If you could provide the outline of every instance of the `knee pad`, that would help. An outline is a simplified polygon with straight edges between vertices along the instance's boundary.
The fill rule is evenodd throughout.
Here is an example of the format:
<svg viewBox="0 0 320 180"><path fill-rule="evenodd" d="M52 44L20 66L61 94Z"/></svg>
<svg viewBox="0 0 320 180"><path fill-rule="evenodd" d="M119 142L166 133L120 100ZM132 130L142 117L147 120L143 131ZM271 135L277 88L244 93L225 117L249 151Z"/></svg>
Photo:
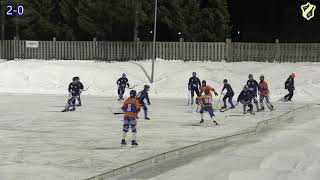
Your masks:
<svg viewBox="0 0 320 180"><path fill-rule="evenodd" d="M128 132L129 128L129 124L124 124L123 126L123 130L124 132Z"/></svg>
<svg viewBox="0 0 320 180"><path fill-rule="evenodd" d="M132 125L131 128L133 133L137 133L137 130L135 125Z"/></svg>

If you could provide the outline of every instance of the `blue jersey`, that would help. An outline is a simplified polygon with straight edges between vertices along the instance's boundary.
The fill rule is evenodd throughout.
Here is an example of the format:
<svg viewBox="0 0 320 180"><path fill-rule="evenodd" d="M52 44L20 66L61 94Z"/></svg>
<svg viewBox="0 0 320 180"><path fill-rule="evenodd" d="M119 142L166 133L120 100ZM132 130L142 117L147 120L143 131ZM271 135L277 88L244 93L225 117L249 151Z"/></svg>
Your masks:
<svg viewBox="0 0 320 180"><path fill-rule="evenodd" d="M249 79L247 82L248 89L254 93L255 94L256 94L259 87L259 85L257 81L253 79Z"/></svg>
<svg viewBox="0 0 320 180"><path fill-rule="evenodd" d="M126 77L122 77L117 80L117 85L122 88L125 88L127 85L129 87L128 79Z"/></svg>
<svg viewBox="0 0 320 180"><path fill-rule="evenodd" d="M189 79L188 86L190 89L199 89L200 86L201 88L201 83L199 78L195 77L192 77Z"/></svg>
<svg viewBox="0 0 320 180"><path fill-rule="evenodd" d="M225 84L224 85L224 86L222 90L223 91L226 89L227 90L227 94L234 94L234 92L231 86L229 86L231 85L227 83Z"/></svg>
<svg viewBox="0 0 320 180"><path fill-rule="evenodd" d="M251 102L254 96L252 92L253 91L247 90L243 90L239 95L237 101L238 102L243 101L247 102Z"/></svg>
<svg viewBox="0 0 320 180"><path fill-rule="evenodd" d="M140 104L144 104L144 100L146 99L148 103L150 103L149 96L148 97L148 92L146 90L142 90L144 91L139 92L137 96L138 101L139 99Z"/></svg>

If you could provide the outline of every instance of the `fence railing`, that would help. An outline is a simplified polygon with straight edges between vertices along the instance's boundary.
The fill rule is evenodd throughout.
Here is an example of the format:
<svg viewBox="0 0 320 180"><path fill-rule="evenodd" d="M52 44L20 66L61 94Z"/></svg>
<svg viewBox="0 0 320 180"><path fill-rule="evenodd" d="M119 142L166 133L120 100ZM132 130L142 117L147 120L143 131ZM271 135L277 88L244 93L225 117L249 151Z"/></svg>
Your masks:
<svg viewBox="0 0 320 180"><path fill-rule="evenodd" d="M320 44L316 43L304 44L286 44L277 42L273 43L248 43L232 42L228 38L226 42L156 42L156 57L168 60L201 61L219 61L224 60L230 62L244 61L293 62L320 62ZM152 42L146 42L142 41L134 42L119 42L93 41L38 41L37 47L27 47L27 41L21 40L6 40L0 42L0 59L6 59L10 60L17 59L42 59L46 60L50 59L67 60L90 60L113 61L139 60L148 59L152 59Z"/></svg>

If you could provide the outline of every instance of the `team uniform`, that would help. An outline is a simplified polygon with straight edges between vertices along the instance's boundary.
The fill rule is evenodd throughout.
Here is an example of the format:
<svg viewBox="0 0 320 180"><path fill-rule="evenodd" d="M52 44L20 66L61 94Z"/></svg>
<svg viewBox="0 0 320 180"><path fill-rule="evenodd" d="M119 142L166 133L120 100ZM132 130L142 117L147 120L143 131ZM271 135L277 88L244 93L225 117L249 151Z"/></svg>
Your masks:
<svg viewBox="0 0 320 180"><path fill-rule="evenodd" d="M243 104L243 113L245 114L247 113L246 109L247 105L249 107L249 111L252 115L253 113L253 108L252 101L254 97L254 94L249 90L247 86L246 85L239 95L237 100L238 104L239 102Z"/></svg>
<svg viewBox="0 0 320 180"><path fill-rule="evenodd" d="M218 125L218 124L215 120L214 109L213 111L212 104L212 97L213 96L209 95L209 91L205 91L208 92L204 95L197 97L197 105L198 103L201 107L200 112L201 116L201 120L200 123L204 123L203 114L204 112L208 112L209 116L210 114L211 119L213 119L213 124Z"/></svg>
<svg viewBox="0 0 320 180"><path fill-rule="evenodd" d="M295 75L296 74L292 73L285 82L285 90L286 88L289 92L288 94L284 96L284 99L288 101L292 101L291 100L294 94L295 87L294 82Z"/></svg>
<svg viewBox="0 0 320 180"><path fill-rule="evenodd" d="M77 106L82 106L81 97L81 93L82 92L84 88L83 84L79 81L78 82L79 86L81 91L79 95L77 97L78 104L75 105Z"/></svg>
<svg viewBox="0 0 320 180"><path fill-rule="evenodd" d="M121 109L123 110L124 114L124 115L123 134L121 143L122 145L126 145L127 144L125 140L126 139L126 135L130 128L131 128L132 132L132 144L133 146L137 146L138 145L136 141L136 135L137 131L136 126L137 125L136 118L138 118L138 114L140 110L140 105L139 101L135 98L136 94L136 93L133 89L130 93L130 98L129 98L125 100Z"/></svg>
<svg viewBox="0 0 320 180"><path fill-rule="evenodd" d="M137 98L138 99L140 104L144 111L144 115L146 120L150 120L150 118L148 116L148 110L147 106L144 101L145 100L146 100L148 105L151 105L149 98L148 93L150 87L147 85L145 85L144 87L144 91L143 89L142 91L138 93Z"/></svg>
<svg viewBox="0 0 320 180"><path fill-rule="evenodd" d="M253 93L253 101L255 104L258 112L259 111L260 111L258 102L257 97L257 93L259 85L257 81L253 79L253 77L251 73L249 76L249 80L247 82L248 90L251 91L252 95Z"/></svg>
<svg viewBox="0 0 320 180"><path fill-rule="evenodd" d="M224 95L223 100L224 106L220 108L222 109L227 108L226 102L227 98L229 103L230 103L232 110L234 107L232 100L234 95L234 92L230 84L229 85L226 79L224 81L224 86L221 92L224 92L222 91L227 90L226 94Z"/></svg>
<svg viewBox="0 0 320 180"><path fill-rule="evenodd" d="M191 94L191 104L193 104L194 93L196 93L197 97L200 95L199 90L199 88L201 85L200 79L197 76L196 78L196 73L194 72L192 77L189 80L188 84L188 88Z"/></svg>
<svg viewBox="0 0 320 180"><path fill-rule="evenodd" d="M84 88L81 82L80 84L77 77L75 77L74 79L73 77L73 82L70 83L68 87L69 94L69 98L66 106L63 112L70 111L74 111L75 109L76 103L76 99L78 99L80 95ZM81 100L78 102L81 103Z"/></svg>
<svg viewBox="0 0 320 180"><path fill-rule="evenodd" d="M212 96L211 91L213 91L216 97L217 95L218 97L218 94L215 90L215 89L208 85L206 85L206 81L204 79L202 82L202 86L200 88L200 92L199 93L201 97L202 93L208 91L208 95Z"/></svg>
<svg viewBox="0 0 320 180"><path fill-rule="evenodd" d="M126 87L129 87L130 86L128 82L128 79L126 78L126 74L123 74L121 78L118 79L116 83L117 83L118 87L118 93L119 99L117 100L122 100L124 99L123 96L125 92Z"/></svg>
<svg viewBox="0 0 320 180"><path fill-rule="evenodd" d="M259 98L261 109L259 110L264 110L264 99L265 101L265 102L270 110L273 110L273 106L270 102L269 94L270 96L270 94L267 82L265 80L264 82L264 77L262 76L260 77L259 88Z"/></svg>

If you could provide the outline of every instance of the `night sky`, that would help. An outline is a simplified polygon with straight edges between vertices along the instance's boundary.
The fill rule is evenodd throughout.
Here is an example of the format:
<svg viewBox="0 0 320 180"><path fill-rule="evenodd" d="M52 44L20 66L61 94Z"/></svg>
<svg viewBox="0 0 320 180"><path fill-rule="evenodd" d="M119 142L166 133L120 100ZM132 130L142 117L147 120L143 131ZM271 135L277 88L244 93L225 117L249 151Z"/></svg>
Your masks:
<svg viewBox="0 0 320 180"><path fill-rule="evenodd" d="M296 0L298 1L290 0L254 0L228 0L231 18L231 23L233 27L231 36L233 41L244 41L267 42L273 42L278 39L282 42L316 42L320 43L320 0ZM308 21L302 17L302 12L300 6L308 2L317 6L314 18ZM238 35L237 31L240 31L240 35Z"/></svg>

